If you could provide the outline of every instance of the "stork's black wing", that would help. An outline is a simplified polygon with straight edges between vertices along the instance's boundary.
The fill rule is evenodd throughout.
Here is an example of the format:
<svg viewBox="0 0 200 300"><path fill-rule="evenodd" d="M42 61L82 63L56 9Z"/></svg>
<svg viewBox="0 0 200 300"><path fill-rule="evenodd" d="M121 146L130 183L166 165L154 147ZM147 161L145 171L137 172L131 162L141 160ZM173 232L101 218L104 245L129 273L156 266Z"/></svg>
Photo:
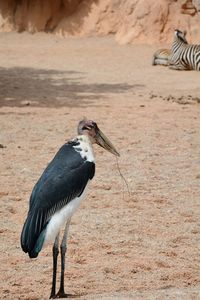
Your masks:
<svg viewBox="0 0 200 300"><path fill-rule="evenodd" d="M63 207L73 199L80 196L86 187L88 180L93 178L95 171L95 166L94 162L90 162L82 158L80 154L72 147L77 145L75 141L70 143L63 145L54 158L50 163L43 173L33 189L30 199L29 212L22 231L21 238L21 245L24 252L28 252L30 256L40 235L45 229L52 215Z"/></svg>

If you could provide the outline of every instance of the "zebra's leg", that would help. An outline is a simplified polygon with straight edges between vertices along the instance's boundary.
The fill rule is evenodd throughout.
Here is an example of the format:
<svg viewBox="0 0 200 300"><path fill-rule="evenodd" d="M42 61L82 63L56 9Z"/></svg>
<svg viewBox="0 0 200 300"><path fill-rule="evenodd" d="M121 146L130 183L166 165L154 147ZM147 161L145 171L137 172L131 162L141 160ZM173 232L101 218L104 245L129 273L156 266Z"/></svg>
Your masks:
<svg viewBox="0 0 200 300"><path fill-rule="evenodd" d="M70 223L70 219L69 219L66 224L63 237L60 248L61 252L61 275L60 284L60 288L57 294L56 293L56 298L67 298L71 296L70 294L66 294L64 290L64 281L65 263L65 256L67 249L67 240L69 228Z"/></svg>
<svg viewBox="0 0 200 300"><path fill-rule="evenodd" d="M156 65L157 64L156 61L156 56L154 55L153 54L152 65Z"/></svg>
<svg viewBox="0 0 200 300"><path fill-rule="evenodd" d="M174 64L169 64L169 68L173 70L177 70L181 71L183 70L187 70L189 69L180 64L174 65L176 64L172 65Z"/></svg>
<svg viewBox="0 0 200 300"><path fill-rule="evenodd" d="M50 300L51 299L55 297L56 287L56 282L57 266L57 260L59 252L58 243L59 245L59 233L56 237L53 247L52 251L53 253L53 270L52 287L50 296Z"/></svg>
<svg viewBox="0 0 200 300"><path fill-rule="evenodd" d="M166 58L156 58L154 61L154 65L160 65L167 66L168 64L168 59Z"/></svg>

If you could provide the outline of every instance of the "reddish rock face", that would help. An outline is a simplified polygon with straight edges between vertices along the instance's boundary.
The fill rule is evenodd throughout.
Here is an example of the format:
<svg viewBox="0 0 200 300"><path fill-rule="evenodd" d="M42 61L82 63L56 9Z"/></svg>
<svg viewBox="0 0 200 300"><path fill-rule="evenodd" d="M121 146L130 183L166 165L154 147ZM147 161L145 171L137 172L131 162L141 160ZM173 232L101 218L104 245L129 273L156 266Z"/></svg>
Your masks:
<svg viewBox="0 0 200 300"><path fill-rule="evenodd" d="M71 1L63 0L24 0L20 1L14 0L5 0L0 2L0 31L19 31L17 32L27 31L33 33L41 31L50 32L66 36L85 36L115 34L117 42L121 44L134 43L146 43L153 44L163 42L171 42L174 29L187 30L187 35L189 42L192 36L192 41L196 43L200 40L200 31L198 27L200 15L200 0L180 0L176 1L166 0L160 0L156 1L152 0L89 0L75 0Z"/></svg>

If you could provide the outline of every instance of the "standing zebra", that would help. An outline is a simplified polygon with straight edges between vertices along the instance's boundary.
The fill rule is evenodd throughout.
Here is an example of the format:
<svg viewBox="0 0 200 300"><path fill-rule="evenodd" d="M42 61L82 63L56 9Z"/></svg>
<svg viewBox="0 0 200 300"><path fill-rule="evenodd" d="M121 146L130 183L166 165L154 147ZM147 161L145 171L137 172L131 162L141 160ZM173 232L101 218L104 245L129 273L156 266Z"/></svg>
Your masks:
<svg viewBox="0 0 200 300"><path fill-rule="evenodd" d="M175 30L174 33L174 42L173 40L171 51L172 49L172 55L170 59L169 64L170 69L181 70L200 70L200 45L189 45L185 37L186 33L187 32L182 32L179 30Z"/></svg>

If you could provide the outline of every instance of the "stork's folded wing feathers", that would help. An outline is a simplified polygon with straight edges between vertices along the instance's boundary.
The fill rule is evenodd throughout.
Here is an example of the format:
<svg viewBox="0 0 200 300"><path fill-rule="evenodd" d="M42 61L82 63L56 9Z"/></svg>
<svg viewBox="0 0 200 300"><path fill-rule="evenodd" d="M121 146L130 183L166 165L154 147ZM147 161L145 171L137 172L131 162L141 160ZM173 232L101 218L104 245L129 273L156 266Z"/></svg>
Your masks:
<svg viewBox="0 0 200 300"><path fill-rule="evenodd" d="M78 152L74 151L73 144L65 144L58 152L46 169L34 187L30 200L30 205L28 215L22 231L21 240L21 245L24 252L31 252L38 240L41 234L45 229L52 215L63 207L75 198L80 196L86 187L88 180L93 178L95 171L95 163L83 159Z"/></svg>

